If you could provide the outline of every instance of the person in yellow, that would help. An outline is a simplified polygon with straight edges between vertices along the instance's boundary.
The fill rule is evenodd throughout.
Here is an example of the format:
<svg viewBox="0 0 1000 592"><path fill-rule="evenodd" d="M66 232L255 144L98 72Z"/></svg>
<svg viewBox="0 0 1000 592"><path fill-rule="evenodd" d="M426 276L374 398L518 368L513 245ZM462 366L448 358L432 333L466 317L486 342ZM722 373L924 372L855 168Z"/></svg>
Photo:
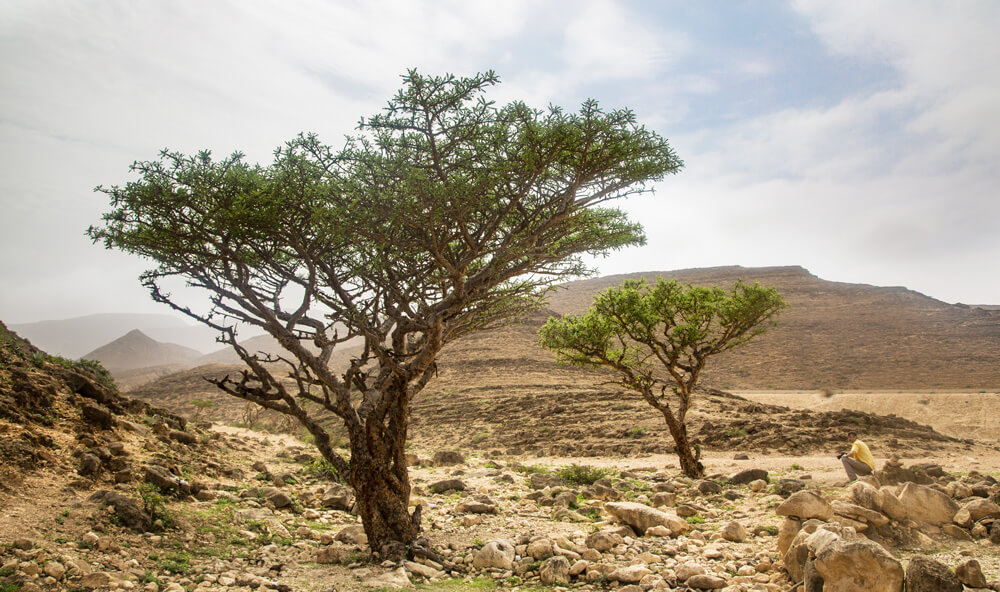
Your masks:
<svg viewBox="0 0 1000 592"><path fill-rule="evenodd" d="M853 445L848 453L842 453L837 457L841 460L850 481L854 481L858 475L870 475L875 469L875 462L870 450L866 444L857 438L857 434L853 431L847 433L847 439Z"/></svg>

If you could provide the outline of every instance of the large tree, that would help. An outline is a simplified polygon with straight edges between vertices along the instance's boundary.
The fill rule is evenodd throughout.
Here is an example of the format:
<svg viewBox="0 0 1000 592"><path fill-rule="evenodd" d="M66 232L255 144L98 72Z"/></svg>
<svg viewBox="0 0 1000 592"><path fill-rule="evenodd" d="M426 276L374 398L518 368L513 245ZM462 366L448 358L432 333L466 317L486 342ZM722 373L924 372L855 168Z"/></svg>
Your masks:
<svg viewBox="0 0 1000 592"><path fill-rule="evenodd" d="M575 365L610 368L616 371L621 385L638 393L650 405L661 412L674 441L682 472L691 477L703 477L704 468L692 447L687 431L686 418L699 379L710 357L746 344L754 337L766 331L785 304L776 289L738 281L730 291L715 287L690 286L659 278L652 287L643 280L629 280L598 295L591 307L582 315L550 318L540 330L541 344L557 353L558 359Z"/></svg>
<svg viewBox="0 0 1000 592"><path fill-rule="evenodd" d="M410 487L404 455L411 402L435 375L437 355L444 345L468 333L501 325L536 305L555 282L587 272L580 255L603 253L644 242L643 229L606 203L650 189L648 185L683 166L664 139L638 124L631 110L603 111L594 100L585 102L577 113L533 109L520 102L499 106L485 98L485 90L499 81L492 71L471 77L429 77L410 71L403 86L382 112L360 123L358 134L338 151L304 134L278 149L270 166L249 165L239 153L215 162L207 151L191 156L164 151L158 160L132 164L138 179L123 186L99 187L112 201L103 225L88 229L93 241L150 259L157 265L140 276L154 298L218 330L248 366L241 376L215 381L228 394L295 417L314 437L317 448L355 490L358 509L374 554L396 557L420 532L419 508L408 513ZM265 330L286 350L274 359L245 349L237 338L236 322ZM346 458L335 450L316 410L336 415L346 429L350 450ZM208 293L208 309L167 292L163 282L174 277ZM334 349L348 342L363 344L345 369L329 366Z"/></svg>

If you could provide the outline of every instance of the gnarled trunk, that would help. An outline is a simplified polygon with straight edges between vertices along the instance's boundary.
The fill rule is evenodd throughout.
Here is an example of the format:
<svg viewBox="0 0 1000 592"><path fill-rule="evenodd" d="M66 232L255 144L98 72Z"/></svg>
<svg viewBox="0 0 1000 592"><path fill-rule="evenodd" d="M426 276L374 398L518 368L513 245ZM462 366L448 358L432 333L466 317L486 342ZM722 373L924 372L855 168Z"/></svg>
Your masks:
<svg viewBox="0 0 1000 592"><path fill-rule="evenodd" d="M687 476L693 478L703 478L705 473L704 467L693 450L689 440L685 423L679 420L667 409L661 409L672 437L675 443L676 453L679 459L682 472Z"/></svg>
<svg viewBox="0 0 1000 592"><path fill-rule="evenodd" d="M368 458L369 462L359 463L352 472L350 480L356 496L356 506L364 527L373 555L380 559L398 560L406 554L407 549L416 539L420 531L420 515L419 508L410 514L408 510L410 487L405 465L399 470L384 459Z"/></svg>

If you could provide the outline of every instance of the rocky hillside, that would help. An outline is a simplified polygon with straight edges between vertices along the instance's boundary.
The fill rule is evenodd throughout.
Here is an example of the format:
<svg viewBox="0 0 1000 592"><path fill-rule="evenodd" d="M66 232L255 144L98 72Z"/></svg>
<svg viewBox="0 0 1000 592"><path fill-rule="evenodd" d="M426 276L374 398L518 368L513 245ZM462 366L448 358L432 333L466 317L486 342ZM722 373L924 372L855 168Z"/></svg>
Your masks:
<svg viewBox="0 0 1000 592"><path fill-rule="evenodd" d="M751 268L721 267L664 272L652 272L606 277L570 283L553 297L549 306L559 314L577 314L585 309L597 293L626 279L664 277L698 285L731 286L738 278L777 287L790 306L779 316L779 325L744 349L727 353L711 362L704 378L713 386L725 390L895 390L916 389L975 390L1000 388L1000 311L958 304L951 305L901 287L886 287L825 281L798 267Z"/></svg>

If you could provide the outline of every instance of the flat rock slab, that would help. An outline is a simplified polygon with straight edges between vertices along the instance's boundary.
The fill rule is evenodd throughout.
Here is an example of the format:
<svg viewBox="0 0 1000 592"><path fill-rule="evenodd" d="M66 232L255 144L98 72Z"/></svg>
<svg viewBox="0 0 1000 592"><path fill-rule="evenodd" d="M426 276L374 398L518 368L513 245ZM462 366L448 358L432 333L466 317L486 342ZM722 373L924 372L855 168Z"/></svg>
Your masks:
<svg viewBox="0 0 1000 592"><path fill-rule="evenodd" d="M620 521L631 526L643 535L647 529L656 526L663 526L669 529L674 537L689 530L689 524L676 515L667 513L642 504L631 502L609 502L604 505L606 511Z"/></svg>

